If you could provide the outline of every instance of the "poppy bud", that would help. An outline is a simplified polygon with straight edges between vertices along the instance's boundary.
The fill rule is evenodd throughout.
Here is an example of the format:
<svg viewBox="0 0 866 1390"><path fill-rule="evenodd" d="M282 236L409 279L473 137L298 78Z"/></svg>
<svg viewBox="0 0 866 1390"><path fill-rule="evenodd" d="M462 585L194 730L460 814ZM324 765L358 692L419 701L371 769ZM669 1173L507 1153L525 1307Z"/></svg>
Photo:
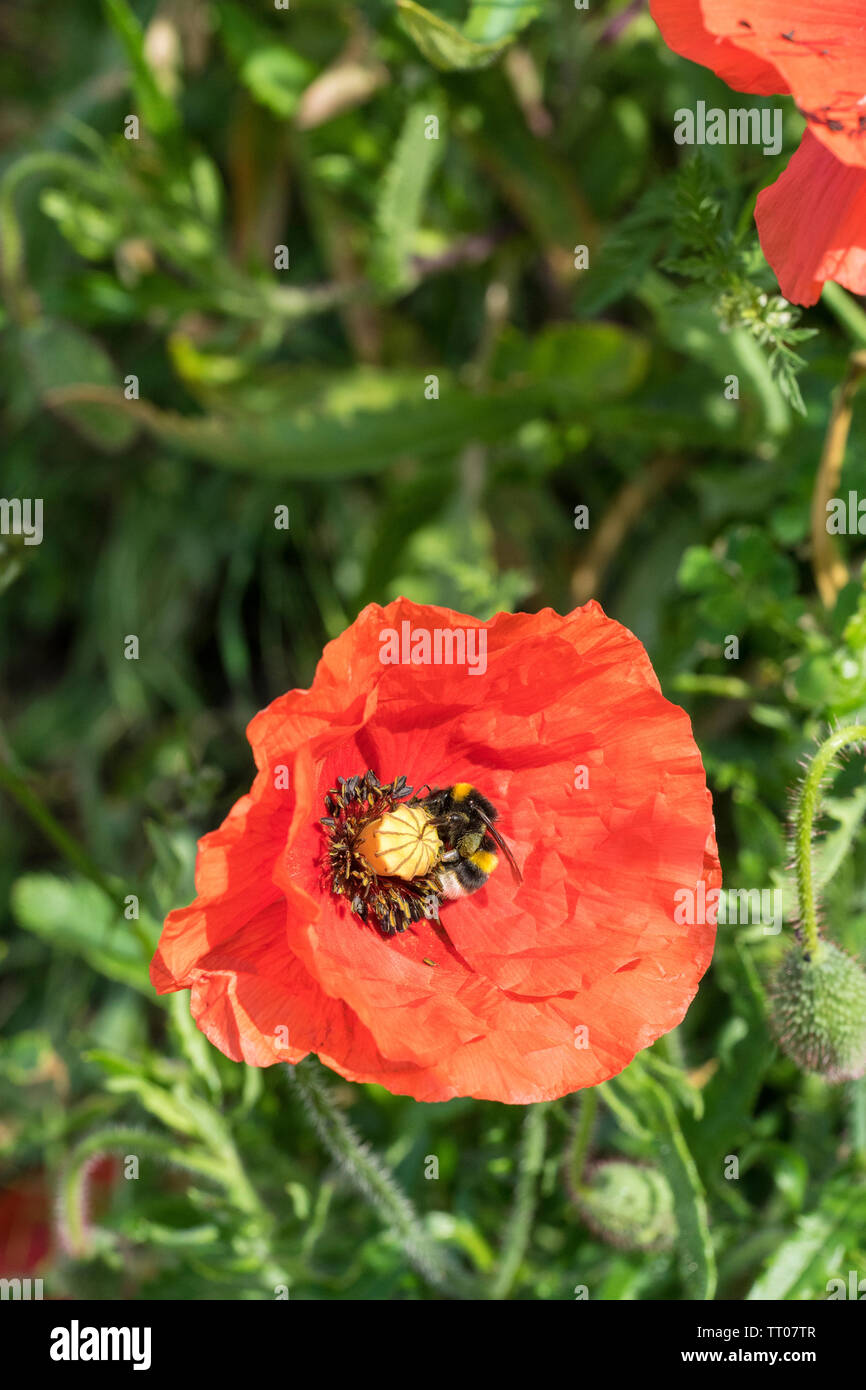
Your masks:
<svg viewBox="0 0 866 1390"><path fill-rule="evenodd" d="M588 1226L601 1238L611 1244L625 1249L656 1250L670 1248L676 1235L673 1195L665 1176L655 1169L623 1160L607 1160L595 1165L574 1195L575 1202Z"/></svg>
<svg viewBox="0 0 866 1390"><path fill-rule="evenodd" d="M809 954L796 946L783 958L774 986L772 1020L774 1031L784 1052L804 1070L817 1073L834 1082L858 1078L866 1069L866 974L857 962L833 943L821 939L817 950Z"/></svg>
<svg viewBox="0 0 866 1390"><path fill-rule="evenodd" d="M427 875L440 858L442 847L437 833L426 812L419 807L402 804L365 827L355 845L355 849L376 874L408 880Z"/></svg>

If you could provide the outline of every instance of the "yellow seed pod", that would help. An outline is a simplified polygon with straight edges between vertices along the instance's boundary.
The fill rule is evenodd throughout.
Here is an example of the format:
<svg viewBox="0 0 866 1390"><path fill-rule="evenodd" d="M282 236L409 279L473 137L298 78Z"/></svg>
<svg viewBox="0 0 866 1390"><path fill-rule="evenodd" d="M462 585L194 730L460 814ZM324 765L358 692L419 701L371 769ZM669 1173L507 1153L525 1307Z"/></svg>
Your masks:
<svg viewBox="0 0 866 1390"><path fill-rule="evenodd" d="M428 874L439 860L442 848L438 835L427 814L421 807L400 804L392 811L367 825L355 845L355 850L376 874L408 880Z"/></svg>

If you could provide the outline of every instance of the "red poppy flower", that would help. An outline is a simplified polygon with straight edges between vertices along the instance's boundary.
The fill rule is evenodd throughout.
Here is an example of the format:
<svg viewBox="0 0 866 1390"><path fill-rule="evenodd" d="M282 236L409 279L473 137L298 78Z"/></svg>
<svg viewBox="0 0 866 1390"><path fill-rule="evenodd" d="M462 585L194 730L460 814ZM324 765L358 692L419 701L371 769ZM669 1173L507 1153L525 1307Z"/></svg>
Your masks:
<svg viewBox="0 0 866 1390"><path fill-rule="evenodd" d="M802 145L781 178L759 196L755 215L762 247L777 276L783 294L794 303L814 304L826 279L835 280L857 293L866 293L866 141L866 0L752 0L748 7L739 0L650 0L651 11L668 45L683 56L708 66L738 91L792 96L808 124Z"/></svg>
<svg viewBox="0 0 866 1390"><path fill-rule="evenodd" d="M150 975L159 993L188 988L197 1025L227 1056L256 1065L298 1061L311 1052L345 1077L432 1102L460 1095L520 1103L549 1099L607 1079L682 1018L711 957L715 932L711 893L720 883L709 792L686 714L663 698L643 646L593 602L570 614L499 614L489 622L400 599L384 608L372 604L325 651L310 689L289 691L252 720L247 731L259 770L252 789L199 845L196 901L168 916ZM406 929L386 936L378 919L361 920L333 871L334 862L357 864L341 841L340 804L371 768L385 784L404 776L415 789L471 784L498 810L497 826L523 872L519 883L503 862L472 895L441 902L438 922L417 913ZM695 916L677 911L683 890L698 903ZM391 879L402 899L414 886Z"/></svg>

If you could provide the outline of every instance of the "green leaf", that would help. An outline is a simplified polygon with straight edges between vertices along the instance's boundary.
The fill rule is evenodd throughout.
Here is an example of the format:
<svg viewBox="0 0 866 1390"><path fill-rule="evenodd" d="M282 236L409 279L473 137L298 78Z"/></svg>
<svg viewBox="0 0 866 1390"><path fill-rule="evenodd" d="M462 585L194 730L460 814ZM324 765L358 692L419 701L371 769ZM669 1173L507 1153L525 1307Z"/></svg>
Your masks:
<svg viewBox="0 0 866 1390"><path fill-rule="evenodd" d="M431 64L441 70L465 70L488 66L508 46L518 31L535 16L537 6L524 3L476 4L464 30L460 29L413 0L397 0L401 25Z"/></svg>
<svg viewBox="0 0 866 1390"><path fill-rule="evenodd" d="M550 329L529 345L517 335L511 340L516 346L499 361L500 383L485 392L472 392L444 371L439 373L439 399L425 399L425 374L416 370L387 371L359 366L351 372L325 372L294 367L261 374L235 391L198 391L203 403L215 405L210 414L197 416L162 410L145 401L126 401L117 393L100 390L82 393L128 415L165 443L172 444L185 453L237 471L275 477L321 479L376 473L407 457L444 457L462 451L468 439L489 445L511 439L520 426L553 408L568 413L579 406L589 415L605 400L633 390L646 370L648 355L644 340L614 325L589 324Z"/></svg>
<svg viewBox="0 0 866 1390"><path fill-rule="evenodd" d="M749 1125L752 1109L775 1050L766 1025L764 995L749 948L739 944L724 965L729 977L725 982L728 995L735 1003L736 1013L729 1020L719 1045L718 1066L703 1090L704 1116L699 1122L686 1120L685 1130L689 1143L709 1181L715 1173L721 1178L725 1155L731 1152L731 1146Z"/></svg>
<svg viewBox="0 0 866 1390"><path fill-rule="evenodd" d="M716 1286L716 1264L710 1234L705 1192L671 1100L666 1091L653 1080L645 1078L645 1099L653 1112L658 1139L655 1148L659 1165L672 1187L678 1231L678 1246L683 1280L687 1296L695 1300L713 1300Z"/></svg>
<svg viewBox="0 0 866 1390"><path fill-rule="evenodd" d="M508 439L520 425L545 409L545 390L534 385L475 394L457 385L447 373L440 373L440 399L424 399L424 375L419 372L389 372L357 367L352 373L305 373L303 369L292 370L287 380L289 398L306 395L306 402L296 410L288 409L279 389L261 395L274 403L269 411L232 412L227 406L203 417L161 410L145 401L126 401L117 393L97 391L98 398L118 411L127 411L157 438L189 455L230 469L264 476L320 480L379 472L405 457L446 456L464 448L467 437L489 444ZM226 392L212 399L230 400Z"/></svg>
<svg viewBox="0 0 866 1390"><path fill-rule="evenodd" d="M440 157L443 143L440 139L428 139L426 133L427 117L431 114L429 102L415 104L408 111L390 163L383 178L376 204L376 223L377 233L372 256L374 278L387 289L398 290L411 283L408 265L422 213L425 195Z"/></svg>
<svg viewBox="0 0 866 1390"><path fill-rule="evenodd" d="M505 39L511 39L537 16L541 8L539 0L472 0L469 15L462 31L466 37L478 42L494 42Z"/></svg>
<svg viewBox="0 0 866 1390"><path fill-rule="evenodd" d="M123 45L133 73L133 82L140 120L148 133L158 137L164 135L179 125L180 117L174 103L160 87L145 55L144 48L144 36L139 22L127 0L103 0L103 6L108 20Z"/></svg>
<svg viewBox="0 0 866 1390"><path fill-rule="evenodd" d="M804 1217L799 1221L795 1234L781 1244L769 1261L763 1272L746 1295L747 1301L763 1301L789 1298L815 1265L820 1264L825 1268L836 1263L843 1251L844 1242L840 1240L840 1222L839 1217L826 1212L817 1212Z"/></svg>
<svg viewBox="0 0 866 1390"><path fill-rule="evenodd" d="M19 925L41 937L53 946L81 956L99 973L137 989L152 999L153 993L141 944L131 932L131 922L125 921L103 892L85 880L69 880L48 874L30 874L19 878L13 886L11 896L12 912Z"/></svg>
<svg viewBox="0 0 866 1390"><path fill-rule="evenodd" d="M857 788L849 799L824 797L821 811L837 822L838 828L826 834L815 848L814 863L814 874L816 886L822 889L829 883L846 857L866 812L866 787Z"/></svg>
<svg viewBox="0 0 866 1390"><path fill-rule="evenodd" d="M111 360L96 340L68 324L42 319L23 328L18 338L18 346L32 383L41 396L56 389L81 384L117 387L119 396L119 376ZM130 415L122 409L111 409L102 404L85 404L57 405L57 412L91 443L106 451L119 451L128 446L136 432L136 426Z"/></svg>
<svg viewBox="0 0 866 1390"><path fill-rule="evenodd" d="M219 1238L220 1232L218 1226L211 1224L203 1224L195 1227L179 1228L169 1227L132 1212L128 1220L130 1238L140 1244L147 1244L179 1251L196 1250L215 1244Z"/></svg>
<svg viewBox="0 0 866 1390"><path fill-rule="evenodd" d="M828 1280L842 1277L847 1287L849 1269L856 1268L866 1216L866 1188L848 1173L841 1172L821 1192L817 1209L800 1219L793 1234L781 1243L768 1260L763 1271L746 1295L748 1301L781 1299L800 1300L828 1297Z"/></svg>
<svg viewBox="0 0 866 1390"><path fill-rule="evenodd" d="M580 277L574 266L575 246L587 245L593 263L598 235L594 215L581 190L570 161L550 143L534 136L518 110L512 89L498 70L480 75L475 81L477 102L482 116L481 123L455 121L455 130L485 178L491 180L515 214L541 244L557 278L565 284L576 286Z"/></svg>
<svg viewBox="0 0 866 1390"><path fill-rule="evenodd" d="M624 1072L619 1075L603 1083L599 1088L604 1103L611 1109L623 1131L629 1135L644 1142L650 1142L652 1135L646 1124L639 1105L631 1093L633 1088L628 1085L624 1079Z"/></svg>
<svg viewBox="0 0 866 1390"><path fill-rule="evenodd" d="M240 69L240 78L257 101L279 117L287 119L293 115L303 92L316 73L313 65L289 48L280 44L257 49L246 58Z"/></svg>
<svg viewBox="0 0 866 1390"><path fill-rule="evenodd" d="M593 404L601 401L618 399L633 392L644 380L649 367L650 354L647 342L636 334L613 324L601 323L553 324L527 340L514 328L503 332L492 370L497 377L526 377L541 384L552 403L569 414L577 403Z"/></svg>
<svg viewBox="0 0 866 1390"><path fill-rule="evenodd" d="M134 1095L146 1110L167 1127L190 1137L200 1136L200 1127L197 1116L175 1095L135 1072L125 1075L114 1074L106 1079L105 1088L112 1093Z"/></svg>

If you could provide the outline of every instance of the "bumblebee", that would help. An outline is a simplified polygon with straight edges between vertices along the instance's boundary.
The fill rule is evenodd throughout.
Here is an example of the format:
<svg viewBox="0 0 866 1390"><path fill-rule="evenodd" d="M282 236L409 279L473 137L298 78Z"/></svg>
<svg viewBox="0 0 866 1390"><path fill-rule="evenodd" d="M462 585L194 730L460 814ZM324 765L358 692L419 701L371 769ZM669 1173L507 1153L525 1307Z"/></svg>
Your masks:
<svg viewBox="0 0 866 1390"><path fill-rule="evenodd" d="M431 788L426 796L413 798L407 805L421 807L436 829L442 844L442 853L435 871L440 883L442 898L454 899L471 894L481 888L498 865L497 847L505 857L516 882L522 882L522 876L511 851L493 823L499 818L496 808L478 789L467 783L459 783L447 788Z"/></svg>

